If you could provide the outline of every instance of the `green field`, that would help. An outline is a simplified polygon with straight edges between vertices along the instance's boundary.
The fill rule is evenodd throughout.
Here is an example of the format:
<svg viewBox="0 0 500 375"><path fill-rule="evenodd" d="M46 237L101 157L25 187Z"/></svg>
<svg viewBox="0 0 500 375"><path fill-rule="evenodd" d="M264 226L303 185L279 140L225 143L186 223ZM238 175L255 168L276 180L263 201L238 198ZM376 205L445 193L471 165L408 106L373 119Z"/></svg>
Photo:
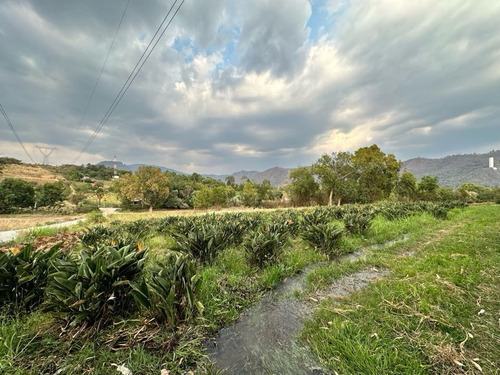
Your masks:
<svg viewBox="0 0 500 375"><path fill-rule="evenodd" d="M16 259L18 250L0 258L1 286L12 285L17 295L0 288L2 311L0 318L0 374L118 374L116 365L124 365L134 374L159 374L163 368L172 374L217 372L204 353L203 342L222 328L231 324L245 310L286 278L315 263L314 269L307 277L305 290L295 298L316 301L314 316L306 322L298 339L310 348L324 366L339 374L413 374L500 373L500 207L496 205L449 209L434 204L413 204L403 205L384 204L373 206L355 206L245 213L225 213L183 218L169 217L124 223L114 222L88 229L77 246L70 253L60 254L54 249L45 272L38 273L36 280L19 276L23 269L35 273L40 269ZM345 298L314 298L335 281L373 267L383 271L385 277ZM363 257L353 262L337 262L337 256L363 248ZM175 298L169 299L157 289L167 280L175 290ZM78 273L81 285L65 283L63 279L73 279ZM405 239L392 245L375 247L370 245ZM106 267L92 268L93 261Z"/></svg>

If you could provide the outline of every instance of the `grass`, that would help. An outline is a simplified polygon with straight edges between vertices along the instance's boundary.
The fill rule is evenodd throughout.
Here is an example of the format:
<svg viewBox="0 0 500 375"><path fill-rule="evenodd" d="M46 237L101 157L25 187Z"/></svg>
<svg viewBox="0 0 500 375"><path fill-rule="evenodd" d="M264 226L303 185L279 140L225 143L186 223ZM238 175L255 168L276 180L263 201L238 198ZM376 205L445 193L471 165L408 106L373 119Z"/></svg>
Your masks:
<svg viewBox="0 0 500 375"><path fill-rule="evenodd" d="M499 325L500 307L500 210L498 206L482 206L451 214L448 221L438 222L429 217L421 216L412 240L376 254L350 268L374 266L382 266L391 271L390 276L344 300L331 299L323 302L312 320L306 324L302 337L330 370L345 374L463 374L481 373L496 374L500 372L500 329ZM310 281L319 288L353 269L320 270ZM374 225L375 236L384 235L385 229ZM415 253L412 257L402 255L411 250ZM390 225L405 226L405 221Z"/></svg>
<svg viewBox="0 0 500 375"><path fill-rule="evenodd" d="M127 366L134 374L159 374L164 368L174 375L196 369L196 373L215 373L204 353L202 344L206 338L231 323L247 308L259 300L264 293L280 284L283 280L312 264L317 264L308 278L306 291L296 298L308 298L308 294L323 289L342 276L371 267L379 267L390 271L386 278L343 300L329 299L321 302L315 315L306 325L301 337L328 368L341 374L446 374L478 372L477 365L486 373L498 373L500 353L500 333L498 321L500 308L500 289L498 283L500 276L500 210L498 206L480 206L450 212L448 220L442 221L425 214L390 222L378 216L365 236L346 236L342 244L342 252L402 238L408 234L409 240L387 247L366 249L367 258L355 262L327 263L327 259L299 238L290 240L278 263L260 269L249 265L242 247L229 247L218 255L214 263L200 268L203 284L199 298L204 306L203 316L174 330L151 321L144 310L123 321L116 321L91 341L71 335L75 332L63 330L57 315L39 311L27 316L10 317L0 314L0 374L54 373L61 369L61 374L118 374L115 364ZM143 240L150 249L146 264L150 266L163 258L164 253L174 242L170 235L156 234Z"/></svg>
<svg viewBox="0 0 500 375"><path fill-rule="evenodd" d="M0 179L11 178L22 179L29 182L39 184L50 182L54 182L65 179L62 176L55 174L48 169L43 166L37 165L11 164L3 166L1 178Z"/></svg>

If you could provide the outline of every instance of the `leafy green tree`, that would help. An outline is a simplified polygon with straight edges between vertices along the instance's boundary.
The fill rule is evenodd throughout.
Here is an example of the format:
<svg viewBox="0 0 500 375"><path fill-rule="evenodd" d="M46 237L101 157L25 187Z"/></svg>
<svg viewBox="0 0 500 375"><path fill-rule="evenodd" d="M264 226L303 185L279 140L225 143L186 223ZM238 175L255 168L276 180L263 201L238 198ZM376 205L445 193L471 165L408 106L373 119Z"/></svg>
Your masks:
<svg viewBox="0 0 500 375"><path fill-rule="evenodd" d="M207 187L203 186L200 190L196 191L195 196L193 202L194 208L199 209L206 209L212 206L212 194L211 190Z"/></svg>
<svg viewBox="0 0 500 375"><path fill-rule="evenodd" d="M4 208L0 208L1 211L7 212L14 208L23 208L32 207L35 202L35 191L33 185L21 179L7 178L0 182L1 201L0 205Z"/></svg>
<svg viewBox="0 0 500 375"><path fill-rule="evenodd" d="M273 189L271 185L270 180L266 179L261 183L263 184L257 184L256 188L257 192L259 205L264 200L269 200L273 199Z"/></svg>
<svg viewBox="0 0 500 375"><path fill-rule="evenodd" d="M400 176L396 185L395 190L396 194L401 198L412 200L416 198L418 186L417 184L417 180L413 173L405 169Z"/></svg>
<svg viewBox="0 0 500 375"><path fill-rule="evenodd" d="M352 160L354 166L356 170L356 175L361 194L366 194L368 201L372 202L389 197L398 179L398 175L401 167L401 162L396 160L395 156L391 154L387 155L381 151L378 146L375 144L371 146L358 149L353 155Z"/></svg>
<svg viewBox="0 0 500 375"><path fill-rule="evenodd" d="M226 184L229 186L234 186L235 184L235 177L231 175L225 178Z"/></svg>
<svg viewBox="0 0 500 375"><path fill-rule="evenodd" d="M95 188L94 193L96 196L98 200L98 205L101 206L101 201L105 194L105 191L103 187L99 186Z"/></svg>
<svg viewBox="0 0 500 375"><path fill-rule="evenodd" d="M291 196L292 202L296 205L300 206L309 205L316 194L319 187L315 180L310 168L304 167L300 167L295 169L290 172L290 177L292 181L289 186L289 191Z"/></svg>
<svg viewBox="0 0 500 375"><path fill-rule="evenodd" d="M431 200L438 200L437 191L439 187L438 182L438 178L435 176L423 176L420 181L418 185L418 191L419 199L426 200Z"/></svg>
<svg viewBox="0 0 500 375"><path fill-rule="evenodd" d="M201 182L203 178L201 175L195 172L191 176L192 181L197 182Z"/></svg>
<svg viewBox="0 0 500 375"><path fill-rule="evenodd" d="M42 207L53 206L57 203L63 201L67 198L67 190L64 185L61 181L50 183L46 183L38 187L37 186L35 197L36 195L36 203L37 207Z"/></svg>
<svg viewBox="0 0 500 375"><path fill-rule="evenodd" d="M345 152L341 152L337 153L332 153L332 155L324 154L319 158L317 162L313 164L312 171L318 178L321 184L321 188L327 192L328 196L328 205L332 205L334 199L340 204L343 198L347 197L353 189L355 169L352 162L352 154Z"/></svg>
<svg viewBox="0 0 500 375"><path fill-rule="evenodd" d="M119 188L120 195L131 201L138 199L142 201L142 203L149 207L150 212L152 212L154 208L161 206L167 199L169 195L168 177L163 174L159 168L148 166L140 166L135 174L125 176L120 179Z"/></svg>
<svg viewBox="0 0 500 375"><path fill-rule="evenodd" d="M212 202L211 202L213 206L223 207L227 206L228 198L228 191L225 186L219 186L212 189Z"/></svg>
<svg viewBox="0 0 500 375"><path fill-rule="evenodd" d="M243 205L249 207L255 207L258 203L258 195L256 190L253 184L249 181L247 181L244 185L241 196Z"/></svg>

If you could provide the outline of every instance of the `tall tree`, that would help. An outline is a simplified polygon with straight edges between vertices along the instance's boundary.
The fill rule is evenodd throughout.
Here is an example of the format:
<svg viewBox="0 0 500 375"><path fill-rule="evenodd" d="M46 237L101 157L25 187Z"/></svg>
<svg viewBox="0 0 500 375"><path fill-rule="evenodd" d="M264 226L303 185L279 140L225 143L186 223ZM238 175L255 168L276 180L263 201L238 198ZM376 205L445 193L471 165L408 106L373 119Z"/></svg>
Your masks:
<svg viewBox="0 0 500 375"><path fill-rule="evenodd" d="M265 179L262 183L257 185L257 191L259 204L264 200L274 199L273 198L272 189L273 191L270 181L271 180Z"/></svg>
<svg viewBox="0 0 500 375"><path fill-rule="evenodd" d="M120 179L120 194L129 200L140 199L145 205L149 206L150 213L154 208L158 207L165 202L169 195L168 179L166 175L163 174L159 168L148 166L141 166L134 175L127 175Z"/></svg>
<svg viewBox="0 0 500 375"><path fill-rule="evenodd" d="M338 152L340 153L323 154L312 167L312 171L318 178L321 184L321 188L325 190L328 194L328 205L332 205L334 198L339 205L344 197L352 190L352 186L354 179L355 168L352 162L352 154L348 152Z"/></svg>
<svg viewBox="0 0 500 375"><path fill-rule="evenodd" d="M316 194L318 190L318 185L315 180L310 168L304 167L300 167L295 169L290 172L290 177L292 181L289 186L289 189L293 203L298 206L309 205Z"/></svg>
<svg viewBox="0 0 500 375"><path fill-rule="evenodd" d="M249 207L253 207L257 205L258 203L258 195L256 190L252 183L248 180L244 185L241 196L243 205Z"/></svg>
<svg viewBox="0 0 500 375"><path fill-rule="evenodd" d="M393 154L384 154L377 145L373 144L372 146L360 148L353 154L352 161L356 171L357 181L361 190L366 196L368 201L372 202L387 198L393 189L398 179L398 175L401 167L401 162L397 160Z"/></svg>
<svg viewBox="0 0 500 375"><path fill-rule="evenodd" d="M437 191L439 187L438 182L438 178L435 176L431 176L427 175L422 177L418 185L418 194L420 199L425 200L430 200L430 201L438 199L437 195Z"/></svg>
<svg viewBox="0 0 500 375"><path fill-rule="evenodd" d="M395 188L395 191L398 197L411 200L415 199L417 194L417 180L413 173L405 169L399 177L398 181Z"/></svg>

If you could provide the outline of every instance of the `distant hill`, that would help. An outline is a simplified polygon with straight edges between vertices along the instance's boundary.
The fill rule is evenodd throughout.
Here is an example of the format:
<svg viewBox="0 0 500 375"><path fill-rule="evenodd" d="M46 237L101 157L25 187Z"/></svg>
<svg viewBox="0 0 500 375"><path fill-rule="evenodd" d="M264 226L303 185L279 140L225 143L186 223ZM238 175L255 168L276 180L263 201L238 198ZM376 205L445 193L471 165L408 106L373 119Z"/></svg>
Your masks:
<svg viewBox="0 0 500 375"><path fill-rule="evenodd" d="M275 167L269 169L262 172L254 171L247 171L243 170L232 174L235 179L235 183L240 183L244 181L245 177L252 181L256 183L262 183L265 179L269 180L272 186L277 187L284 186L290 182L290 178L289 176L291 169L279 167ZM225 181L226 176L227 177L231 175L211 175L207 174L202 176L209 177L218 180Z"/></svg>
<svg viewBox="0 0 500 375"><path fill-rule="evenodd" d="M269 169L262 172L259 172L254 175L252 179L253 180L258 183L262 183L266 179L270 181L272 186L283 186L291 182L290 173L293 169L279 167L275 167Z"/></svg>
<svg viewBox="0 0 500 375"><path fill-rule="evenodd" d="M277 187L283 186L290 182L289 174L292 169L278 167L274 167L262 172L256 171L249 171L243 170L230 174L235 178L235 182L239 184L247 178L256 183L261 183L267 179L270 181L272 186ZM117 161L116 163L119 170L134 172L141 166L149 165L147 164L124 164L123 162ZM226 177L230 176L230 175L202 174L202 176L211 178L225 182ZM167 170L178 174L188 174L173 169L161 166L153 165L164 172ZM114 161L102 161L97 164L113 168L114 166Z"/></svg>
<svg viewBox="0 0 500 375"><path fill-rule="evenodd" d="M403 163L403 167L412 172L418 178L427 175L438 176L438 183L442 186L447 186L455 188L459 187L462 183L472 183L490 187L495 187L500 186L500 150L493 151L483 154L468 154L447 156L439 159L417 158L408 160ZM496 171L488 167L489 157L495 157L495 165L498 169Z"/></svg>
<svg viewBox="0 0 500 375"><path fill-rule="evenodd" d="M128 165L123 163L123 162L118 161L116 162L117 166L117 169L127 171L133 172L137 171L140 166L150 166L150 164L132 164ZM169 171L179 174L187 174L170 168L164 167L163 166L151 165L152 166L159 168L162 172ZM100 165L105 165L103 166L114 168L114 161L102 161L97 164Z"/></svg>
<svg viewBox="0 0 500 375"><path fill-rule="evenodd" d="M437 176L440 185L456 188L465 183L472 183L490 187L495 187L500 186L500 150L493 151L483 154L468 154L447 156L443 158L429 159L431 158L416 158L408 160L403 163L403 167L412 172L418 179L426 175ZM242 170L231 174L235 179L235 183L241 183L246 178L256 183L261 183L266 179L270 181L272 186L277 187L283 186L291 182L289 175L292 168L273 167L262 172ZM117 162L117 169L135 172L139 167L148 164L132 164L128 165L121 162ZM202 174L202 176L224 181L230 175ZM495 157L495 165L498 169L496 171L488 167L489 157ZM161 166L155 166L164 171L170 171L180 174L187 174L183 172ZM99 163L112 168L114 165L114 161L104 161Z"/></svg>

